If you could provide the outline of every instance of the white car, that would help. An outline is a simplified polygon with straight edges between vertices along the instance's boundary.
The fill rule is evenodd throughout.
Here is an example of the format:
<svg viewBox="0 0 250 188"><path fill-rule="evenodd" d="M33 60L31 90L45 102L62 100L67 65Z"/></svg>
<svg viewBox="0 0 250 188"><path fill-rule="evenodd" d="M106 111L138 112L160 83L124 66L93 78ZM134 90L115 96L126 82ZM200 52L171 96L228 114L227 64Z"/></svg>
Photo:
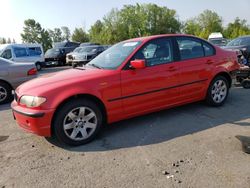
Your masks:
<svg viewBox="0 0 250 188"><path fill-rule="evenodd" d="M35 64L38 71L39 70L40 70L45 61L44 57L44 53L43 48L41 44L3 44L5 45L0 45L0 57L10 60L14 62L31 62Z"/></svg>

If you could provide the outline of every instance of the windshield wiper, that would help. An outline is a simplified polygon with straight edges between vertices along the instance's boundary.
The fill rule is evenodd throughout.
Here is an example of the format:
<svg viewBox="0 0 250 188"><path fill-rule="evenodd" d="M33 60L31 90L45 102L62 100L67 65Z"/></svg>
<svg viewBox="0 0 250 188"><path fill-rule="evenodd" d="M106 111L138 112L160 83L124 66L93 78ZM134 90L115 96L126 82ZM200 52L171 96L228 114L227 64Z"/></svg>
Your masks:
<svg viewBox="0 0 250 188"><path fill-rule="evenodd" d="M100 69L104 69L102 67L95 64L87 64L89 65L96 68Z"/></svg>

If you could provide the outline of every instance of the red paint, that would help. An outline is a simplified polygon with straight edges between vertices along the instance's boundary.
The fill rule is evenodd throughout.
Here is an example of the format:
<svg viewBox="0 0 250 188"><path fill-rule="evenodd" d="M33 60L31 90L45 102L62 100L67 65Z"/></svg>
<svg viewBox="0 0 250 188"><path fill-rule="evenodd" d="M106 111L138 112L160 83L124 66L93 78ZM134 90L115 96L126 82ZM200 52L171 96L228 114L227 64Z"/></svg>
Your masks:
<svg viewBox="0 0 250 188"><path fill-rule="evenodd" d="M115 70L111 70L88 68L85 70L72 69L60 72L49 74L33 80L29 81L17 88L16 93L19 98L23 95L39 96L44 97L48 100L39 107L33 109L22 106L16 101L12 101L13 112L18 124L27 131L43 136L51 136L51 129L52 119L56 110L64 101L73 96L83 94L93 96L98 99L104 104L106 111L108 123L109 123L155 111L197 101L204 99L210 83L217 74L226 73L237 70L239 66L235 52L228 51L215 47L216 51L216 55L207 57L181 61L149 67L145 67L145 61L139 60L132 62L132 66L136 69L123 70L124 66L128 63L129 59L147 42L162 37L187 36L189 35L159 35L155 36L128 40L131 41L142 41L141 45L135 49L133 53ZM35 114L40 112L44 113L44 117L29 117L16 112L16 111Z"/></svg>

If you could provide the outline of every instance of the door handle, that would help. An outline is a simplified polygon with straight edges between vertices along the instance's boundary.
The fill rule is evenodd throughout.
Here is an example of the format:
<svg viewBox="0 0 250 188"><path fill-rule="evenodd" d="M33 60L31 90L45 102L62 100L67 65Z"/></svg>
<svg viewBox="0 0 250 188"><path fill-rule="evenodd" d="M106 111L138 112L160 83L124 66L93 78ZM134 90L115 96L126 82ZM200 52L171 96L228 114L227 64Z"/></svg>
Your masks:
<svg viewBox="0 0 250 188"><path fill-rule="evenodd" d="M208 64L209 65L215 63L211 60L207 60L206 64Z"/></svg>

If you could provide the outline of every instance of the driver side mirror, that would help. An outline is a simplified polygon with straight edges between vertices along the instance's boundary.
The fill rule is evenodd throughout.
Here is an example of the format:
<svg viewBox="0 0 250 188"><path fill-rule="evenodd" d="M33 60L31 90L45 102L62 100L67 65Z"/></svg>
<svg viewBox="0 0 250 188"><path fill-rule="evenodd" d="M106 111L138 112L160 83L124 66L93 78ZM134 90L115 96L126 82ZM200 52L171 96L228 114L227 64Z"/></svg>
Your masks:
<svg viewBox="0 0 250 188"><path fill-rule="evenodd" d="M146 63L145 60L136 60L138 59L131 61L130 64L130 68L135 69L144 69L146 67Z"/></svg>

